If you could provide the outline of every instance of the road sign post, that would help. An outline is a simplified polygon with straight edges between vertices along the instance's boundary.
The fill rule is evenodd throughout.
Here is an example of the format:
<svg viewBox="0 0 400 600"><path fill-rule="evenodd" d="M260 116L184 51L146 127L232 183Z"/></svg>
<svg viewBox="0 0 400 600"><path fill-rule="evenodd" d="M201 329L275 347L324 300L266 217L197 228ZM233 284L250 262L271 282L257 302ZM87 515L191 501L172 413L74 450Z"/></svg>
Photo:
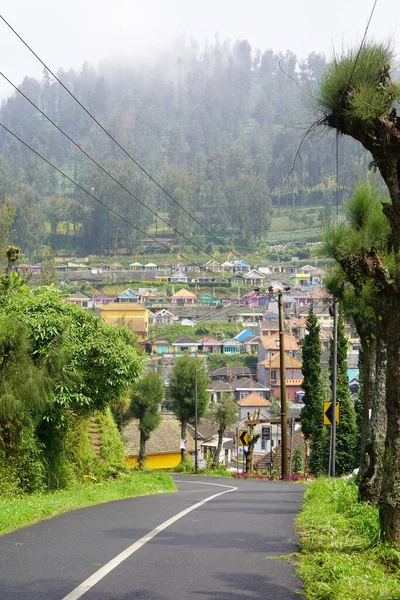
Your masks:
<svg viewBox="0 0 400 600"><path fill-rule="evenodd" d="M323 419L324 425L329 425L333 426L334 421L335 421L335 425L339 423L340 408L340 402L337 402L335 406L336 419L334 420L334 412L333 414L334 407L333 402L324 402L324 414Z"/></svg>
<svg viewBox="0 0 400 600"><path fill-rule="evenodd" d="M246 430L239 430L239 445L242 446L248 446L248 431Z"/></svg>

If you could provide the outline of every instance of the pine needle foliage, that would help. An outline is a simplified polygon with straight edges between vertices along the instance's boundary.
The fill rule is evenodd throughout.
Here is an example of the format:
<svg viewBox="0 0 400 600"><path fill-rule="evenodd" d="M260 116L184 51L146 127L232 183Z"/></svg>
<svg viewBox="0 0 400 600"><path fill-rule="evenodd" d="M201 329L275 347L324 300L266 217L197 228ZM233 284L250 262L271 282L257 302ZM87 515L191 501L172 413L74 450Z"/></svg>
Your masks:
<svg viewBox="0 0 400 600"><path fill-rule="evenodd" d="M310 447L311 451L309 464L309 468L311 472L317 475L323 473L325 469L324 465L323 450L324 445L323 441L325 435L323 421L323 396L321 370L320 328L311 302L306 323L307 334L302 349L302 366L303 380L302 387L305 392L303 399L304 405L301 411L301 417L302 431L306 440L311 440Z"/></svg>
<svg viewBox="0 0 400 600"><path fill-rule="evenodd" d="M343 311L339 309L338 320L337 349L337 374L336 397L338 403L340 403L340 411L339 422L336 429L336 471L337 475L341 475L349 473L357 466L356 459L358 436L356 421L355 409L350 397L348 372L347 353L347 339L344 333ZM329 364L332 386L333 380L333 341L332 339Z"/></svg>
<svg viewBox="0 0 400 600"><path fill-rule="evenodd" d="M372 119L388 117L394 102L400 98L400 89L397 83L388 82L389 70L395 54L391 43L377 43L369 40L360 51L358 47L350 49L341 55L334 55L332 62L326 70L321 82L319 93L317 99L317 106L322 111L325 123L330 126L336 127L340 119L344 118L351 121L355 121L366 126L371 125Z"/></svg>

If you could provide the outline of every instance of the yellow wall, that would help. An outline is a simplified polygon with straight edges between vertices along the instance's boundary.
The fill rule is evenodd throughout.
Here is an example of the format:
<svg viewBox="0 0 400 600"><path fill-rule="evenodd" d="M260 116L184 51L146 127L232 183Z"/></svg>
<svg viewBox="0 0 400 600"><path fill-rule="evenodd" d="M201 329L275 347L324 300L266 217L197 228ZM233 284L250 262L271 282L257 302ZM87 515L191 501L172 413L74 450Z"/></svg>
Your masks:
<svg viewBox="0 0 400 600"><path fill-rule="evenodd" d="M153 469L163 469L172 468L176 466L180 463L181 459L181 453L171 453L167 454L152 455L146 457L146 467ZM133 467L138 466L138 456L125 458L128 465ZM190 456L189 452L187 456Z"/></svg>
<svg viewBox="0 0 400 600"><path fill-rule="evenodd" d="M124 318L127 324L130 320L139 319L144 319L145 327L147 333L148 331L148 309L144 307L139 307L139 305L135 303L133 307L131 303L110 303L113 309L113 310L106 305L101 308L101 315L104 319L107 324L108 318L112 318L115 323L114 319L120 319ZM116 309L116 304L120 305Z"/></svg>

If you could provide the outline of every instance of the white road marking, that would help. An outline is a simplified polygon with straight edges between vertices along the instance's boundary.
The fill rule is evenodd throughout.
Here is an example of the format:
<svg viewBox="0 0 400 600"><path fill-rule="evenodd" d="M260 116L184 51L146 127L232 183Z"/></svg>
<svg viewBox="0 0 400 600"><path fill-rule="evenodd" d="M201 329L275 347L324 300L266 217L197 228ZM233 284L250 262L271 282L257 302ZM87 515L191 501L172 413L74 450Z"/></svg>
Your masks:
<svg viewBox="0 0 400 600"><path fill-rule="evenodd" d="M237 490L237 487L223 485L205 482L191 481L181 481L175 480L179 483L199 483L207 485L212 485L229 488L204 499L185 509L160 525L141 538L111 560L63 598L62 600L77 600L80 598L109 573L158 534L189 513L206 503L220 496Z"/></svg>

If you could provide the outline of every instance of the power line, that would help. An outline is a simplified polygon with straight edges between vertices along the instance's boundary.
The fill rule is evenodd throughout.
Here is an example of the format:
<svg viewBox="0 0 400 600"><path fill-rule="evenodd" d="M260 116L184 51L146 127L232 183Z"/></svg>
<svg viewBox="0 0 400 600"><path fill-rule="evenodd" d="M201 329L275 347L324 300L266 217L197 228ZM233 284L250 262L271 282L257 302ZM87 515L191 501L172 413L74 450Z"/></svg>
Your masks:
<svg viewBox="0 0 400 600"><path fill-rule="evenodd" d="M180 258L188 261L202 269L203 265L192 261L184 255L178 252L173 250L167 245L163 243L144 231L136 225L102 201L93 194L87 190L80 184L70 177L55 165L33 148L16 134L0 122L0 126L11 135L31 151L77 187L92 198L101 205L115 215L131 226L150 239L166 249L170 252L172 252Z"/></svg>
<svg viewBox="0 0 400 600"><path fill-rule="evenodd" d="M55 79L63 88L79 105L86 113L101 129L122 151L164 194L178 206L205 231L216 241L234 255L240 259L243 259L237 252L217 237L206 227L191 213L183 206L148 172L111 134L78 99L68 88L55 74L11 25L1 14L0 16L1 19L43 66Z"/></svg>
<svg viewBox="0 0 400 600"><path fill-rule="evenodd" d="M186 241L205 254L214 259L214 256L210 253L191 240L159 215L158 213L148 206L139 198L125 186L103 167L91 156L45 113L21 90L8 78L0 71L1 76L20 94L63 135L91 161L126 192L165 224L172 229L175 233L179 235Z"/></svg>

